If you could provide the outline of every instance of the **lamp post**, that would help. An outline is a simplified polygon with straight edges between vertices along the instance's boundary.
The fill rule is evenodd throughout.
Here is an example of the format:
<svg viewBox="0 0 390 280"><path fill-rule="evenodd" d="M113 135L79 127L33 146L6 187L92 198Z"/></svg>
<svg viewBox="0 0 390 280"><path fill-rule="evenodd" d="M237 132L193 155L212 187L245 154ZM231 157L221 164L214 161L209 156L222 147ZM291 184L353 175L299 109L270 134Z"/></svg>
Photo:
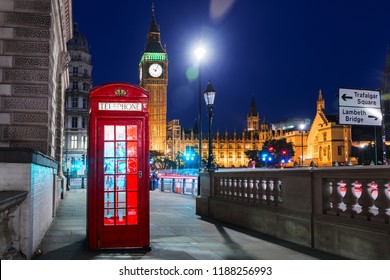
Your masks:
<svg viewBox="0 0 390 280"><path fill-rule="evenodd" d="M203 58L206 52L205 48L201 46L200 46L195 49L194 53L198 62L198 80L199 84L198 91L199 89L198 96L198 127L199 133L198 131L199 137L199 149L198 147L199 155L199 161L198 159L199 167L199 172L201 171L202 161L202 119L201 115L202 110L201 91L201 61ZM200 175L198 175L198 189L197 191L199 197L200 195Z"/></svg>
<svg viewBox="0 0 390 280"><path fill-rule="evenodd" d="M303 156L304 152L303 148L304 150L303 139L303 131L305 127L305 124L303 123L302 122L299 126L299 127L301 131L301 164L302 168L304 164L304 160Z"/></svg>
<svg viewBox="0 0 390 280"><path fill-rule="evenodd" d="M209 148L208 157L207 168L208 172L212 172L216 170L215 169L213 165L212 144L212 124L213 110L216 91L214 89L210 81L209 81L206 89L204 92L204 97L206 105L208 109L208 115L209 127L208 136L209 144L208 142Z"/></svg>
<svg viewBox="0 0 390 280"><path fill-rule="evenodd" d="M364 150L365 146L362 142L360 145L361 153L361 165L364 165Z"/></svg>

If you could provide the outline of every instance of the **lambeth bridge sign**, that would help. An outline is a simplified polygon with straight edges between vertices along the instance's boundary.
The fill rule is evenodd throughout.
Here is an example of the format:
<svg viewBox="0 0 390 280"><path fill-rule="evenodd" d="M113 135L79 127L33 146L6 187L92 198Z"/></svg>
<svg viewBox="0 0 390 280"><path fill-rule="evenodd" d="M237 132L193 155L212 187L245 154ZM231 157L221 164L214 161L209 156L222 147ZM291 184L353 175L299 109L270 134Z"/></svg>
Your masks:
<svg viewBox="0 0 390 280"><path fill-rule="evenodd" d="M380 91L364 90L351 89L339 88L339 124L354 125L381 126L382 122L382 118L380 96Z"/></svg>

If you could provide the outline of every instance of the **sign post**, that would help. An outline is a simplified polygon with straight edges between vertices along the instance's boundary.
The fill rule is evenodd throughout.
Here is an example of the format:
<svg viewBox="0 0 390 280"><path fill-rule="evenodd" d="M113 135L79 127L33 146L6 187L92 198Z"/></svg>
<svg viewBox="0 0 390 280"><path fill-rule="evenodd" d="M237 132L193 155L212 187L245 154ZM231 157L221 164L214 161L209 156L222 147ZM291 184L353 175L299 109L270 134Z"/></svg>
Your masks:
<svg viewBox="0 0 390 280"><path fill-rule="evenodd" d="M339 124L351 125L382 126L382 117L381 108L380 93L379 91L350 89L340 88L339 93Z"/></svg>
<svg viewBox="0 0 390 280"><path fill-rule="evenodd" d="M383 118L381 107L380 91L339 88L339 124L352 125L377 126L382 126ZM374 128L375 154L375 165L377 162L377 149L376 128Z"/></svg>

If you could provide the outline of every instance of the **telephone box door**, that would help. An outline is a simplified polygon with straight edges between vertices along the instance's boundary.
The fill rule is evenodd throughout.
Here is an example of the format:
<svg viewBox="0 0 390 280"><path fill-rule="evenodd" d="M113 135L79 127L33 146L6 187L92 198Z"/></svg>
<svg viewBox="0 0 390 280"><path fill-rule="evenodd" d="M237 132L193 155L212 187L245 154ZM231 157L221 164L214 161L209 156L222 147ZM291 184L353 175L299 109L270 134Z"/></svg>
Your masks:
<svg viewBox="0 0 390 280"><path fill-rule="evenodd" d="M101 86L91 91L90 133L88 160L89 164L88 175L87 210L87 241L89 249L118 248L150 248L149 228L149 135L147 105L148 95L142 88L124 83L116 83ZM119 91L120 95L114 95Z"/></svg>
<svg viewBox="0 0 390 280"><path fill-rule="evenodd" d="M145 198L139 190L140 187L147 187L140 182L149 174L144 174L138 165L143 164L142 159L145 155L142 155L143 148L140 134L143 129L143 123L140 121L105 121L103 120L99 122L98 128L101 134L99 138L98 161L98 174L103 174L98 179L99 188L104 190L98 193L98 201L100 201L99 217L100 239L100 248L113 247L127 247L132 244L137 244L142 238L144 226L141 224L146 222L145 212L140 209L139 204L145 203Z"/></svg>

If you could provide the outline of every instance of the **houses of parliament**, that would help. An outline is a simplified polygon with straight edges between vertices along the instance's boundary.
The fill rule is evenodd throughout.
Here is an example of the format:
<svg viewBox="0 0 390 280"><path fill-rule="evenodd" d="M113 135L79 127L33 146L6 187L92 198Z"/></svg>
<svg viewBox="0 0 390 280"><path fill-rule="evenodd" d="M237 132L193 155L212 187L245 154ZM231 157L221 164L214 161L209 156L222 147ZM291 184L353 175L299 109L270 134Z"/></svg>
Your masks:
<svg viewBox="0 0 390 280"><path fill-rule="evenodd" d="M353 145L360 145L353 142L351 126L338 124L337 116L325 114L325 101L320 89L317 100L317 109L313 121L307 120L294 120L270 126L263 117L262 122L256 108L254 97L248 102L249 108L246 118L246 128L240 133L227 134L217 132L213 139L213 158L219 167L239 167L248 166L249 160L245 154L246 150L260 150L266 140L284 138L293 145L295 154L291 161L301 165L308 165L312 162L317 166L330 166L336 162L341 163L356 161L351 155L351 149ZM192 147L195 151L199 151L199 135L194 130L185 132L178 119L167 122L168 57L166 50L161 43L159 27L156 22L154 11L154 6L152 6L152 17L148 32L144 51L139 64L140 86L144 88L150 92L149 114L150 118L150 150L155 150L167 155L173 160L180 154L185 153L188 147ZM202 159L206 159L208 151L208 137L202 137ZM387 68L390 74L390 56L388 51ZM389 79L389 74L384 74L384 80ZM298 128L301 123L305 125L302 129ZM390 92L388 86L386 91Z"/></svg>

